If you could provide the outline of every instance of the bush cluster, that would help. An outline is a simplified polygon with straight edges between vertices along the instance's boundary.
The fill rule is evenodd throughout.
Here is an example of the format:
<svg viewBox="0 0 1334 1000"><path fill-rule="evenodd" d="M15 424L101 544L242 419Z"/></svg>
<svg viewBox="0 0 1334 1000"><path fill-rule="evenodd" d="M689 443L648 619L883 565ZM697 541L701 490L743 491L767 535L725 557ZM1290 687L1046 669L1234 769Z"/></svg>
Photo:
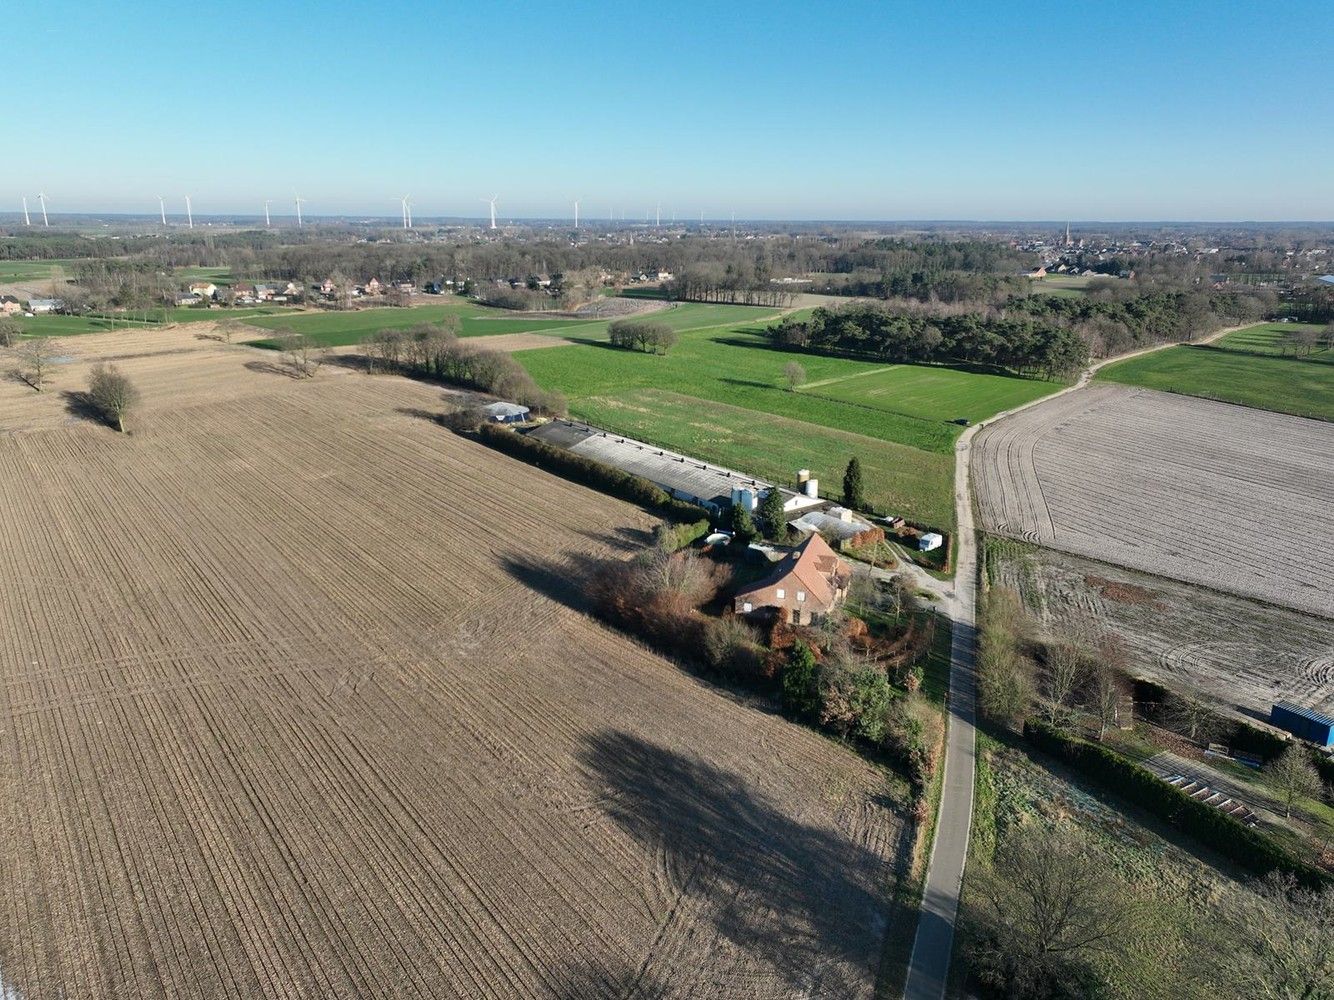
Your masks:
<svg viewBox="0 0 1334 1000"><path fill-rule="evenodd" d="M665 323L643 320L628 319L612 322L608 328L609 342L615 346L647 352L665 354L679 339L678 333Z"/></svg>
<svg viewBox="0 0 1334 1000"><path fill-rule="evenodd" d="M1112 749L1077 738L1041 721L1030 719L1024 723L1024 735L1033 745L1073 766L1129 801L1143 808L1233 861L1258 874L1267 874L1274 871L1290 875L1309 888L1318 889L1334 883L1330 876L1294 856L1270 837L1243 824L1210 805L1197 801Z"/></svg>
<svg viewBox="0 0 1334 1000"><path fill-rule="evenodd" d="M524 405L539 413L560 416L566 412L566 401L561 393L541 389L528 373L512 356L460 340L455 330L456 321L436 324L421 324L405 330L380 330L365 341L371 365L378 364L386 369L468 386Z"/></svg>

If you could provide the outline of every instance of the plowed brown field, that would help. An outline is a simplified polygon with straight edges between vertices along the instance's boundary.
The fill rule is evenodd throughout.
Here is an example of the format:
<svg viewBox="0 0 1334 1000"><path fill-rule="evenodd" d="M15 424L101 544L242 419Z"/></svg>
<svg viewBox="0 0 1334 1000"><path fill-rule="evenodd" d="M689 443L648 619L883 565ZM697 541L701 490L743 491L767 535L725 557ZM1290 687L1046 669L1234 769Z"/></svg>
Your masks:
<svg viewBox="0 0 1334 1000"><path fill-rule="evenodd" d="M975 440L973 467L982 526L992 532L1322 616L1334 618L1334 424L1165 393L1100 384L1057 397L985 427Z"/></svg>
<svg viewBox="0 0 1334 1000"><path fill-rule="evenodd" d="M818 735L723 695L584 616L566 574L575 561L641 539L648 522L639 511L458 439L419 415L442 406L440 389L328 367L309 382L284 378L259 351L197 340L196 329L78 337L48 394L0 382L0 980L21 997L869 997L885 928L884 886L906 833L894 786L880 771ZM144 392L145 406L126 437L86 420L60 391L82 388L87 362L113 353Z"/></svg>

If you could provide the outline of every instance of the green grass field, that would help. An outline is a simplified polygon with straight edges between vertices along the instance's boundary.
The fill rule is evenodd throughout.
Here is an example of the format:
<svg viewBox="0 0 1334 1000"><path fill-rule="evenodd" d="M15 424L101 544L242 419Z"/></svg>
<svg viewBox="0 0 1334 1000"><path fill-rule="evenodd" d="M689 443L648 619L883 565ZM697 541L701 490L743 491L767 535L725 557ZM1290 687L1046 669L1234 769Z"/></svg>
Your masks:
<svg viewBox="0 0 1334 1000"><path fill-rule="evenodd" d="M937 421L949 421L960 418L973 422L1046 395L1061 387L1059 383L988 372L977 372L931 365L895 365L819 385L806 385L799 390L802 394L847 402L886 412Z"/></svg>
<svg viewBox="0 0 1334 1000"><path fill-rule="evenodd" d="M169 323L186 323L269 316L280 310L276 307L255 307L226 310L215 310L163 308L121 316L91 315L76 316L56 315L43 315L31 317L16 317L24 335L33 337L44 336L73 336L128 328L157 327Z"/></svg>
<svg viewBox="0 0 1334 1000"><path fill-rule="evenodd" d="M542 386L564 391L576 417L740 470L786 482L798 467L815 469L834 493L848 459L855 452L866 468L868 497L877 508L941 527L953 525L951 490L953 444L963 429L948 421L963 415L973 421L1055 390L1057 384L932 366L893 366L840 358L796 354L773 349L761 329L776 314L763 308L698 306L702 309L743 309L742 321L683 331L680 342L664 357L596 343L522 352L516 356ZM785 387L783 368L796 359L807 372L806 387L793 392Z"/></svg>
<svg viewBox="0 0 1334 1000"><path fill-rule="evenodd" d="M79 263L76 259L53 259L51 260L0 260L0 284L16 282L26 282L47 280Z"/></svg>
<svg viewBox="0 0 1334 1000"><path fill-rule="evenodd" d="M837 494L847 460L856 454L862 465L866 492L876 505L934 525L952 525L952 455L923 450L890 441L658 389L642 388L580 399L570 407L579 417L597 426L774 481L790 484L798 468L808 468L821 480L823 492Z"/></svg>
<svg viewBox="0 0 1334 1000"><path fill-rule="evenodd" d="M1301 327L1297 324L1261 324L1233 333L1210 345L1176 346L1111 365L1099 372L1099 379L1217 400L1323 420L1334 420L1334 351L1327 349L1302 357L1284 353L1286 333Z"/></svg>
<svg viewBox="0 0 1334 1000"><path fill-rule="evenodd" d="M406 308L388 308L343 312L320 312L258 322L251 325L271 330L288 329L305 334L321 345L331 347L357 344L370 335L384 329L404 329L420 323L435 323L451 315L460 318L460 336L473 337L530 332L595 341L605 340L609 320L589 320L532 316L456 299L448 299L440 303ZM754 311L746 312L747 307L683 304L648 317L679 329L714 325L750 317Z"/></svg>

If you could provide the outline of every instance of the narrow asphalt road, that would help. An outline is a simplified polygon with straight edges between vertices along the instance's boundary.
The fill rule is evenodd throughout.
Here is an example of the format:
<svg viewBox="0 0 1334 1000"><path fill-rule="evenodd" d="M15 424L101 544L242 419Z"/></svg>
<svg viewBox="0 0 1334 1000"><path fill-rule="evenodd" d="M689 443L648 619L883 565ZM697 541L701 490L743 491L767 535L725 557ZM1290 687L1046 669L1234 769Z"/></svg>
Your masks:
<svg viewBox="0 0 1334 1000"><path fill-rule="evenodd" d="M966 429L956 443L955 498L957 529L956 572L954 590L944 609L953 620L949 703L943 783L935 834L904 993L905 1000L940 1000L945 994L952 955L955 926L971 830L974 792L976 746L975 713L976 591L978 578L976 544L969 471L972 438L981 428L1012 414L1086 387L1099 369L1115 362L1177 345L1169 342L1132 351L1091 364L1073 385L1052 394L997 414ZM1251 324L1218 330L1192 343L1204 345Z"/></svg>

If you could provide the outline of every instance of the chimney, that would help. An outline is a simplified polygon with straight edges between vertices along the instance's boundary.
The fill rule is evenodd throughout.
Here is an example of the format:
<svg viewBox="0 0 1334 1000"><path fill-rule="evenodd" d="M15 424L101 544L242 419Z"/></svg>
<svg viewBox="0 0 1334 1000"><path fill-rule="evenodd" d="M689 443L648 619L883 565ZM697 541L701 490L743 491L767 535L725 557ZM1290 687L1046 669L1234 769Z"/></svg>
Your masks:
<svg viewBox="0 0 1334 1000"><path fill-rule="evenodd" d="M809 498L814 499L818 499L818 480L813 478L809 478L809 474L807 474L808 478L801 480L804 495Z"/></svg>

